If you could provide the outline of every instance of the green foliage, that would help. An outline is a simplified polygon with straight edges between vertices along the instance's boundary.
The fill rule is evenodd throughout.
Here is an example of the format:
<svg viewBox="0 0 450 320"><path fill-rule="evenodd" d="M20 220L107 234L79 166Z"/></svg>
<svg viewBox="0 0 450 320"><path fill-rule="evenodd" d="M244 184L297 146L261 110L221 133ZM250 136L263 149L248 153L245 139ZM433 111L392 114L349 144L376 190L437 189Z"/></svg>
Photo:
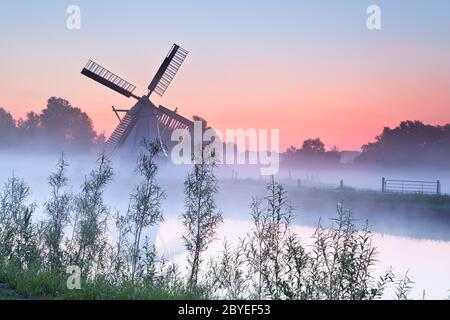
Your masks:
<svg viewBox="0 0 450 320"><path fill-rule="evenodd" d="M99 300L104 299L111 300L117 300L132 299L136 300L165 299L198 299L201 297L193 293L189 293L181 287L174 288L165 291L165 287L156 288L147 286L137 286L130 282L125 282L115 285L101 277L91 280L83 280L82 285L82 290L68 290L66 284L67 276L63 274L59 274L52 272L33 269L24 270L14 264L4 264L0 263L0 283L4 283L8 284L8 290L3 291L0 287L0 300L2 291L8 294L2 298L9 299L56 299L79 300Z"/></svg>
<svg viewBox="0 0 450 320"><path fill-rule="evenodd" d="M362 146L363 153L355 160L359 163L371 163L381 165L398 167L413 166L437 166L443 168L448 168L448 163L450 140L450 125L438 126L428 125L418 121L402 121L398 126L392 129L388 127L384 128L381 134L376 137L376 141Z"/></svg>
<svg viewBox="0 0 450 320"><path fill-rule="evenodd" d="M254 284L256 298L261 299L270 296L276 299L281 299L283 259L282 254L283 246L289 236L289 228L292 218L292 209L287 200L286 193L283 186L275 182L272 176L271 182L266 186L269 193L263 200L254 197L251 207L254 229L248 237L246 252L249 263L250 270L257 275Z"/></svg>
<svg viewBox="0 0 450 320"><path fill-rule="evenodd" d="M293 211L284 187L272 178L267 187L267 196L260 198L254 198L250 206L253 229L235 245L225 242L222 252L202 266L202 255L214 239L217 228L223 219L214 201L218 189L214 163L203 161L195 166L184 182L186 210L181 218L186 230L183 238L188 254L189 269L186 275L181 272L179 266L159 256L154 245L144 233L145 229L162 221L163 215L160 205L166 194L156 181L158 144L146 144L146 153L139 158L137 169L142 179L131 196L129 208L124 216L117 212L113 216L118 236L114 244L108 237L106 226L112 215L103 200L103 194L113 175L110 159L103 155L98 159L97 166L86 178L80 193L74 197L67 191L68 181L65 175L67 164L62 156L55 171L48 179L53 192L43 207L46 218L42 224L32 224L32 217L37 205L28 202L30 191L25 182L16 177L9 178L0 195L0 298L69 299L202 299L213 298L236 299L304 299L357 300L382 298L388 285L393 285L397 299L407 299L414 283L407 274L398 280L390 270L376 279L374 269L377 253L372 244L372 235L367 225L361 229L357 228L350 211L338 204L337 215L328 228L319 224L313 236L313 246L306 247L292 228ZM81 290L68 290L66 268L74 265L81 269ZM66 228L72 222L72 237L68 236Z"/></svg>
<svg viewBox="0 0 450 320"><path fill-rule="evenodd" d="M61 98L51 97L47 100L47 104L40 113L28 112L24 119L15 120L10 113L0 107L0 146L4 149L10 148L48 152L54 151L59 152L62 148L79 152L86 152L101 149L104 142L104 135L95 133L92 121L88 115L79 108L72 106L69 101Z"/></svg>
<svg viewBox="0 0 450 320"><path fill-rule="evenodd" d="M289 147L283 155L282 164L289 166L304 166L308 167L327 166L334 166L339 165L340 159L340 154L337 148L334 147L327 151L323 142L318 138L313 139L308 139L304 141L301 148L297 148L293 146Z"/></svg>
<svg viewBox="0 0 450 320"><path fill-rule="evenodd" d="M131 197L129 212L124 217L118 213L114 216L119 237L115 245L110 243L106 230L107 221L110 217L109 210L103 201L103 194L107 185L111 180L113 173L109 158L103 155L97 160L97 168L87 176L80 193L73 197L66 189L68 181L65 175L67 164L62 156L59 161L56 172L50 175L49 183L52 188L51 198L44 203L45 221L35 226L32 222L32 216L36 205L28 202L29 188L23 181L15 177L9 179L0 196L0 297L9 298L101 299L175 299L200 298L201 294L194 290L187 290L178 266L158 257L155 247L146 237L141 247L139 243L141 230L162 220L160 202L166 195L156 182L157 165L155 160L159 149L155 144L146 144L148 152L140 157L137 169L144 179ZM81 267L82 290L68 290L67 285L68 274L64 271L70 264ZM65 228L72 221L72 236L68 238ZM133 254L136 254L136 269L132 268ZM130 233L132 240L127 238Z"/></svg>
<svg viewBox="0 0 450 320"><path fill-rule="evenodd" d="M367 226L362 229L356 227L350 211L345 209L340 203L337 208L337 217L333 219L330 227L326 228L319 224L313 236L314 244L309 248L304 246L291 227L292 210L283 187L272 179L267 188L269 193L263 200L256 198L252 201L251 210L253 228L236 251L231 251L227 245L221 256L210 262L209 274L210 292L214 296L233 298L277 299L340 300L369 300L381 298L387 286L394 285L399 299L406 299L412 283L408 277L397 281L390 270L376 280L374 274L374 267L377 253L371 242L372 235ZM235 288L240 288L239 295L235 295ZM241 257L240 252L245 252L245 256Z"/></svg>
<svg viewBox="0 0 450 320"><path fill-rule="evenodd" d="M198 277L202 260L201 255L208 247L213 240L215 236L217 228L223 221L221 213L218 210L215 201L215 196L218 191L217 180L214 174L215 164L202 156L200 162L194 165L193 171L189 173L184 182L185 204L185 211L182 215L182 221L186 231L183 235L183 239L188 253L188 262L190 267L188 285L191 291L198 290Z"/></svg>
<svg viewBox="0 0 450 320"><path fill-rule="evenodd" d="M140 264L141 256L141 244L142 232L147 228L163 221L163 216L161 208L161 201L166 197L165 193L159 185L156 178L158 170L157 163L157 157L161 150L161 145L157 142L148 142L144 140L144 145L146 148L146 152L140 156L136 170L141 176L143 180L136 188L131 197L127 215L125 219L129 225L129 231L132 236L132 241L130 250L131 266L132 269L131 280L135 280L136 273L140 273L140 277L149 277L153 271L148 270L154 267L154 255L149 248L147 243L144 261L149 263Z"/></svg>
<svg viewBox="0 0 450 320"><path fill-rule="evenodd" d="M43 235L47 251L47 259L51 270L61 272L63 265L63 251L61 246L64 236L64 229L69 224L72 207L72 195L68 192L63 190L68 184L68 180L65 174L68 165L64 158L63 154L58 162L56 172L51 174L48 181L52 189L51 199L46 202L44 212L47 217L43 224Z"/></svg>
<svg viewBox="0 0 450 320"><path fill-rule="evenodd" d="M4 186L3 192L0 196L0 256L3 260L10 261L17 263L23 268L27 268L40 259L38 250L39 242L34 232L37 227L32 224L32 215L36 207L35 203L26 203L30 193L28 185L22 180L16 177L11 177Z"/></svg>
<svg viewBox="0 0 450 320"><path fill-rule="evenodd" d="M207 288L212 297L219 297L232 300L243 300L250 297L249 286L250 288L249 281L251 277L249 273L245 268L247 262L245 254L245 244L242 240L234 251L229 242L225 242L221 256L217 259L211 259L209 262L206 277Z"/></svg>
<svg viewBox="0 0 450 320"><path fill-rule="evenodd" d="M82 190L74 199L74 208L75 214L73 226L74 232L73 237L68 245L72 252L70 263L80 267L84 275L91 275L91 272L95 272L104 267L106 262L103 260L104 254L107 249L106 232L107 220L109 215L109 211L103 201L103 193L106 186L112 178L113 172L110 161L105 155L101 155L97 162L98 168L92 171L86 179L83 185Z"/></svg>

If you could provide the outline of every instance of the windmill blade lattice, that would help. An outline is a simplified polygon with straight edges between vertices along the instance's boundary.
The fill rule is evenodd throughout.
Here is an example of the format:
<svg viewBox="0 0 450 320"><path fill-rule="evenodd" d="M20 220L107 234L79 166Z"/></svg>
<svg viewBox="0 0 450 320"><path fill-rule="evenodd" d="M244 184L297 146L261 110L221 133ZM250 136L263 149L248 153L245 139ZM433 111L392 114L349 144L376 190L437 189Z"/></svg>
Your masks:
<svg viewBox="0 0 450 320"><path fill-rule="evenodd" d="M170 141L172 132L177 129L182 129L192 131L194 124L193 122L181 116L174 111L168 109L159 105L157 119L157 123L158 137L160 142L163 147L163 150L167 157L166 143Z"/></svg>
<svg viewBox="0 0 450 320"><path fill-rule="evenodd" d="M137 103L128 110L112 108L120 122L106 142L107 150L113 153L120 148L120 153L127 155L140 153L142 146L142 140L147 139L148 141L159 140L163 146L167 145L168 150L176 144L171 140L171 136L174 130L179 129L193 130L194 123L178 114L176 110L172 111L162 106L156 107L150 99L150 95L155 92L162 97L177 73L189 52L175 44L174 44L148 87L148 94L141 97L136 96L133 92L136 88L135 86L95 62L90 60L82 70L82 74L111 89L127 97L132 97L138 99ZM121 119L117 112L126 112L125 116Z"/></svg>
<svg viewBox="0 0 450 320"><path fill-rule="evenodd" d="M127 113L124 117L120 123L115 129L109 139L107 140L106 145L109 147L113 148L120 143L124 136L125 137L127 132L132 125L135 121L135 115L134 115L129 112L127 112Z"/></svg>
<svg viewBox="0 0 450 320"><path fill-rule="evenodd" d="M133 97L137 98L133 93L136 87L127 81L116 75L100 65L90 59L89 61L83 69L81 73L86 76L100 83L121 94L127 97Z"/></svg>
<svg viewBox="0 0 450 320"><path fill-rule="evenodd" d="M188 54L188 51L175 44L174 44L156 74L152 81L148 87L149 92L148 96L150 96L152 92L155 92L162 97L175 76Z"/></svg>

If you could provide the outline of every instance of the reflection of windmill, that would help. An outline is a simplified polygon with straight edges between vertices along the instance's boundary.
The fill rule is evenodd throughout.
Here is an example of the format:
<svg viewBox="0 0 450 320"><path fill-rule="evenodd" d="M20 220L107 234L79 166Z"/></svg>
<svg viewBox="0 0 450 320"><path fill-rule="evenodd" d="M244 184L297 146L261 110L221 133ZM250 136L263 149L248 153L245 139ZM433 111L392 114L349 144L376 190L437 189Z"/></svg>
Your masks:
<svg viewBox="0 0 450 320"><path fill-rule="evenodd" d="M157 107L151 102L150 97L153 92L157 93L160 97L163 95L186 57L188 52L179 46L174 44L148 87L148 93L141 98L132 93L136 87L94 62L90 60L81 73L86 76L129 98L132 97L139 101L129 110L113 109L120 122L110 137L107 141L107 148L112 152L118 151L124 155L133 155L137 154L142 142L143 137L150 141L157 139L169 150L173 145L170 140L171 134L175 129L187 129L192 131L193 127L193 122L177 114L177 110L172 111L162 106ZM124 118L120 118L119 112L125 112Z"/></svg>

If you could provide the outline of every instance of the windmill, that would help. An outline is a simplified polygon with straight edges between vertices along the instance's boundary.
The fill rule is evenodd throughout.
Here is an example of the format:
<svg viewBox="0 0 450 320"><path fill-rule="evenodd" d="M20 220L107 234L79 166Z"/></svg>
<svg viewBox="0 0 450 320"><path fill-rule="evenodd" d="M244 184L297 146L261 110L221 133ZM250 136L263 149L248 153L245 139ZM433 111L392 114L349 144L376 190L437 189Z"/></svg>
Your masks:
<svg viewBox="0 0 450 320"><path fill-rule="evenodd" d="M151 95L155 93L162 97L184 61L188 53L186 50L175 44L174 44L148 87L148 93L141 97L134 94L135 86L91 60L86 65L80 73L129 98L133 98L137 100L136 104L128 110L112 108L120 122L106 142L107 150L112 153L118 152L123 155L128 156L137 155L142 147L142 142L144 138L150 141L159 140L163 148L166 155L174 144L170 139L172 132L176 129L184 129L192 131L194 126L193 122L185 118L177 113L177 109L173 111L160 105L158 108L150 99ZM121 119L119 113L126 113Z"/></svg>

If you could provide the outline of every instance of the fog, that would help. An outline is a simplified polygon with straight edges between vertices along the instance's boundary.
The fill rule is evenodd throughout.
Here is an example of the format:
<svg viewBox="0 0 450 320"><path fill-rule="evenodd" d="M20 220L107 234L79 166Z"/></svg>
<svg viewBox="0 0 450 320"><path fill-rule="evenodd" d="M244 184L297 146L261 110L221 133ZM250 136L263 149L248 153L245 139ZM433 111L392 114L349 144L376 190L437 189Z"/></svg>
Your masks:
<svg viewBox="0 0 450 320"><path fill-rule="evenodd" d="M447 298L450 287L450 276L447 272L450 268L450 211L444 207L421 202L415 204L410 201L393 198L387 203L380 195L382 177L397 179L441 181L443 193L450 193L450 173L438 170L412 169L404 170L355 168L349 165L334 169L281 169L275 178L285 186L295 214L295 228L304 243L309 244L315 227L320 219L324 226L330 225L329 219L335 217L336 204L341 203L352 211L359 225L364 226L366 219L374 233L374 244L379 250L377 271L381 272L392 266L394 271L400 275L408 271L415 283L412 298L421 298L425 289L427 298ZM224 222L220 228L216 240L208 252L210 256L218 253L225 239L233 242L251 230L249 206L253 196L263 197L265 193L265 184L271 177L260 176L258 166L218 166L219 190L217 204L223 214ZM176 166L161 163L158 179L168 195L162 206L165 222L148 233L156 244L158 253L185 266L185 252L181 238L183 231L179 218L184 208L183 182L190 166ZM0 184L13 175L25 180L31 190L30 202L34 202L38 205L34 219L35 223L43 218L42 206L51 193L47 181L49 173L54 171L59 154L15 152L3 152L0 161ZM140 178L134 173L134 159L112 158L115 175L105 193L105 202L112 211L126 212L130 195ZM81 154L68 152L64 156L69 163L68 176L72 192L78 193L85 177L94 168L97 154ZM348 190L364 192L338 192L341 181ZM114 238L115 231L111 224L109 231Z"/></svg>

